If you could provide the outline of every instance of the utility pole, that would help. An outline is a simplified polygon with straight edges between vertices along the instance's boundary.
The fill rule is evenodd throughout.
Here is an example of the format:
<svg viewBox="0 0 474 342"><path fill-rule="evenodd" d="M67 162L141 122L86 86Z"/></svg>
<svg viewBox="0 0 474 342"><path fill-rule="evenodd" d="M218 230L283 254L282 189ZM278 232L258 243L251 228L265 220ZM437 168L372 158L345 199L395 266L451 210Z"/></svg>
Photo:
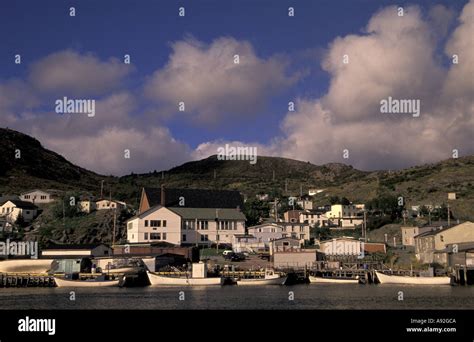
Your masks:
<svg viewBox="0 0 474 342"><path fill-rule="evenodd" d="M116 209L114 209L114 213L113 226L113 231L112 244L112 248L114 248L115 244L116 228Z"/></svg>
<svg viewBox="0 0 474 342"><path fill-rule="evenodd" d="M101 193L100 198L103 199L103 190L104 180L101 180Z"/></svg>
<svg viewBox="0 0 474 342"><path fill-rule="evenodd" d="M450 206L448 202L447 207L448 221L448 227L450 227Z"/></svg>
<svg viewBox="0 0 474 342"><path fill-rule="evenodd" d="M363 234L364 242L367 242L367 232L366 223L367 225L366 220L366 211L365 209L363 213L364 217L363 215L364 220L363 225Z"/></svg>

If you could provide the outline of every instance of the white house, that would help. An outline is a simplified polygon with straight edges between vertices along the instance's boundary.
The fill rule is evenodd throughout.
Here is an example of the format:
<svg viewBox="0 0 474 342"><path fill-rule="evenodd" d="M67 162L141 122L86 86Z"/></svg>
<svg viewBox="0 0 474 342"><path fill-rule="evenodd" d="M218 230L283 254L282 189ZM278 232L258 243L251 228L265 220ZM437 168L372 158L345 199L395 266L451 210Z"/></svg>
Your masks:
<svg viewBox="0 0 474 342"><path fill-rule="evenodd" d="M232 248L234 252L238 253L245 252L256 253L260 251L265 251L269 247L264 242L260 241L255 236L247 234L235 234L233 237Z"/></svg>
<svg viewBox="0 0 474 342"><path fill-rule="evenodd" d="M36 189L28 192L23 193L19 196L22 201L30 202L36 204L45 204L50 203L54 201L53 195L49 192L44 191Z"/></svg>
<svg viewBox="0 0 474 342"><path fill-rule="evenodd" d="M363 212L365 208L365 204L352 204L348 205L336 204L331 206L331 210L326 213L327 218L331 223L339 228L344 229L355 229L363 224Z"/></svg>
<svg viewBox="0 0 474 342"><path fill-rule="evenodd" d="M97 209L96 202L89 200L81 200L83 201L79 201L78 206L80 211L86 213L90 213L95 210Z"/></svg>
<svg viewBox="0 0 474 342"><path fill-rule="evenodd" d="M165 207L157 205L127 221L127 238L130 243L156 242L161 241L177 245L186 244L198 244L209 245L213 243L219 243L232 244L234 234L245 234L245 216L237 209L226 208L222 209L208 208Z"/></svg>
<svg viewBox="0 0 474 342"><path fill-rule="evenodd" d="M25 222L30 222L36 217L38 208L32 203L18 200L9 200L0 206L0 216L4 217L9 223L13 223L17 221L18 217L21 216Z"/></svg>
<svg viewBox="0 0 474 342"><path fill-rule="evenodd" d="M121 201L113 200L102 199L95 202L97 211L98 210L102 210L115 209L121 210L126 208L126 203Z"/></svg>
<svg viewBox="0 0 474 342"><path fill-rule="evenodd" d="M283 226L279 224L275 223L265 223L260 225L252 226L247 228L248 234L254 236L257 242L262 243L268 248L270 242L273 240L279 239L283 237Z"/></svg>

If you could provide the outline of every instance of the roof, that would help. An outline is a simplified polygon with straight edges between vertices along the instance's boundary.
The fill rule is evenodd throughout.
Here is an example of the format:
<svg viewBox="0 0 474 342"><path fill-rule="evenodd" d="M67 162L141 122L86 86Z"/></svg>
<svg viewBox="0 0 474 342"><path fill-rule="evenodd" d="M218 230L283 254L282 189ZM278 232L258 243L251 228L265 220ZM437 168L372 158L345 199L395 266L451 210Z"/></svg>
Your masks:
<svg viewBox="0 0 474 342"><path fill-rule="evenodd" d="M96 248L100 246L104 246L108 247L107 245L103 244L52 244L47 247L47 248L43 249L43 251L46 250L91 250Z"/></svg>
<svg viewBox="0 0 474 342"><path fill-rule="evenodd" d="M268 226L272 227L276 227L283 228L283 226L281 224L273 222L268 222L270 223L264 223L257 225L246 228L249 229L257 229L263 227L268 227Z"/></svg>
<svg viewBox="0 0 474 342"><path fill-rule="evenodd" d="M19 200L7 200L7 201L2 204L2 205L8 202L12 202L16 207L23 209L37 209L37 208L33 203Z"/></svg>
<svg viewBox="0 0 474 342"><path fill-rule="evenodd" d="M15 195L7 195L5 196L0 196L0 205L2 205L8 201L11 200L19 200L19 197Z"/></svg>
<svg viewBox="0 0 474 342"><path fill-rule="evenodd" d="M456 224L455 226L441 228L435 229L435 227L433 227L433 230L421 233L415 236L414 238L418 238L423 237L436 235L440 233L451 229L460 227L461 226L471 226L474 230L474 223L470 222L471 221L467 221L465 222L460 224ZM424 227L422 228L427 228L425 227Z"/></svg>
<svg viewBox="0 0 474 342"><path fill-rule="evenodd" d="M184 207L193 208L243 208L243 202L242 197L238 191L225 190L186 189L164 188L165 196L165 207L179 207L181 197L185 199L184 203ZM148 200L149 206L152 207L161 204L161 188L143 188Z"/></svg>
<svg viewBox="0 0 474 342"><path fill-rule="evenodd" d="M236 209L222 208L224 209L204 208L195 208L177 207L167 208L179 215L184 219L193 219L214 220L217 218L220 220L245 220L246 218L243 213Z"/></svg>
<svg viewBox="0 0 474 342"><path fill-rule="evenodd" d="M279 238L271 240L271 242L273 242L283 240L292 240L296 242L298 242L301 240L299 239L298 239L290 237L281 237L283 238Z"/></svg>
<svg viewBox="0 0 474 342"><path fill-rule="evenodd" d="M48 192L43 190L37 189L33 189L35 190L29 190L31 191L24 192L19 195L23 195L28 194L35 192L39 192L47 194L51 194Z"/></svg>

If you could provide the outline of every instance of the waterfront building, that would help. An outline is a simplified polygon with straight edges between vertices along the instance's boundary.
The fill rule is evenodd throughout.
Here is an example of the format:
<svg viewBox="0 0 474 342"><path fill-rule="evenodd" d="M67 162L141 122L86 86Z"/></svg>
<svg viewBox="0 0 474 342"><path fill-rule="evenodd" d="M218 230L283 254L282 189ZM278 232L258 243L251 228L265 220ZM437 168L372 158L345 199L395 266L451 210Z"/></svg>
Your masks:
<svg viewBox="0 0 474 342"><path fill-rule="evenodd" d="M112 249L108 246L104 244L63 244L65 245L58 244L54 244L49 246L41 251L42 258L50 259L59 258L89 258L109 256L112 255Z"/></svg>
<svg viewBox="0 0 474 342"><path fill-rule="evenodd" d="M402 244L405 246L415 246L415 241L414 237L422 233L433 230L432 229L432 227L401 227L402 239Z"/></svg>
<svg viewBox="0 0 474 342"><path fill-rule="evenodd" d="M206 208L166 207L158 205L144 212L141 213L127 221L127 238L129 243L166 242L176 245L189 245L194 244L198 245L225 244L232 244L234 234L245 234L245 216L239 209L222 208L218 209L212 208Z"/></svg>
<svg viewBox="0 0 474 342"><path fill-rule="evenodd" d="M444 254L447 246L451 244L460 244L474 241L474 223L469 221L454 226L435 229L422 233L414 237L415 243L415 252L418 260L423 263L432 263L436 261L441 264L446 264L447 261L444 256L435 256L435 253L440 253Z"/></svg>

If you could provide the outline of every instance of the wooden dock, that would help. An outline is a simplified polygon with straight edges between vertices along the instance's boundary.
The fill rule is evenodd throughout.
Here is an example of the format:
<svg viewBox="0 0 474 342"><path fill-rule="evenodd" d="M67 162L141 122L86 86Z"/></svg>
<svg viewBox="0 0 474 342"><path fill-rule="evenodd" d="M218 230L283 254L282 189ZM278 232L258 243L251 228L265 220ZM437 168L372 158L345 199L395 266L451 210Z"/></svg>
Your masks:
<svg viewBox="0 0 474 342"><path fill-rule="evenodd" d="M53 276L47 274L37 273L0 273L0 288L17 287L55 287L56 285Z"/></svg>

